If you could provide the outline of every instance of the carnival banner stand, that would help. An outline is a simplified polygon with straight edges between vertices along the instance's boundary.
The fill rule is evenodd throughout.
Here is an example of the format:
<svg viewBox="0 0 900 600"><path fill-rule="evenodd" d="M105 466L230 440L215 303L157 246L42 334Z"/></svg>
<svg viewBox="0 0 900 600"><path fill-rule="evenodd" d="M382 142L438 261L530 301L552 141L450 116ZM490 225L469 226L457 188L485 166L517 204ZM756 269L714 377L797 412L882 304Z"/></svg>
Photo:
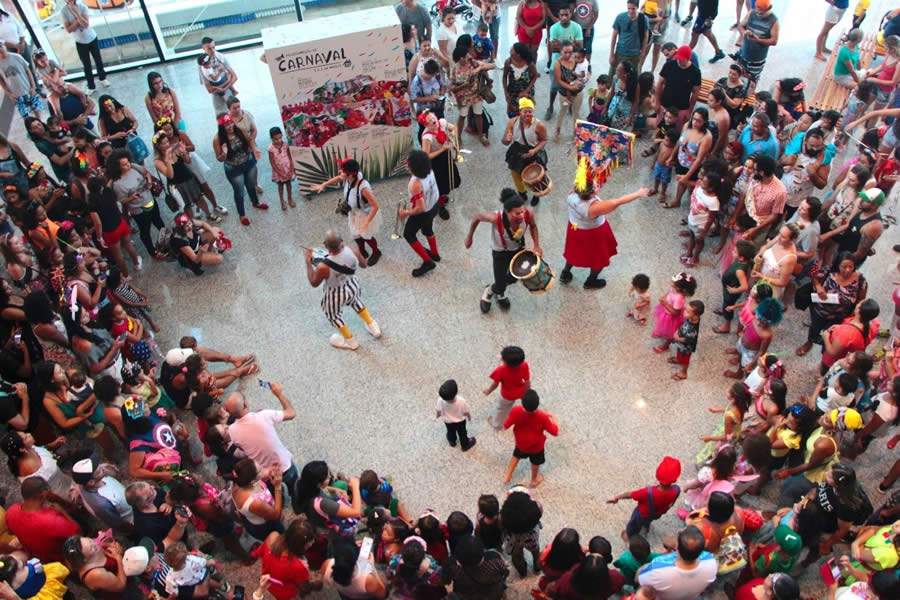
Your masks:
<svg viewBox="0 0 900 600"><path fill-rule="evenodd" d="M576 164L580 163L583 157L587 159L594 182L594 189L599 190L605 183L615 169L633 164L636 136L632 133L619 130L585 121L578 120L576 124L574 142L576 153Z"/></svg>
<svg viewBox="0 0 900 600"><path fill-rule="evenodd" d="M370 180L382 179L405 171L405 158L412 145L412 113L407 93L407 82L400 26L393 7L387 6L266 29L262 31L266 61L269 67L295 172L303 191L325 181L337 174L340 161L351 157L359 161L366 178Z"/></svg>

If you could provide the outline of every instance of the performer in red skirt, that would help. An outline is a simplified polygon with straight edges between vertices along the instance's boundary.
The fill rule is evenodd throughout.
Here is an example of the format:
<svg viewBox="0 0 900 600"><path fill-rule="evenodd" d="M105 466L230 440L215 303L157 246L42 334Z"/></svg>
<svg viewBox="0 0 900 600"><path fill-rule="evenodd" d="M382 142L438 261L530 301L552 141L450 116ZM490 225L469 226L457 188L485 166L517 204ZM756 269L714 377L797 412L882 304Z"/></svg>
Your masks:
<svg viewBox="0 0 900 600"><path fill-rule="evenodd" d="M600 271L609 265L611 257L617 254L617 241L605 216L622 205L646 196L649 190L645 187L624 196L609 200L602 200L597 197L594 190L594 181L585 157L581 159L576 174L574 192L567 197L569 223L567 228L564 252L565 265L559 277L563 284L570 283L573 277L571 271L572 267L587 268L591 271L584 284L584 289L600 289L606 285L606 281L598 276Z"/></svg>

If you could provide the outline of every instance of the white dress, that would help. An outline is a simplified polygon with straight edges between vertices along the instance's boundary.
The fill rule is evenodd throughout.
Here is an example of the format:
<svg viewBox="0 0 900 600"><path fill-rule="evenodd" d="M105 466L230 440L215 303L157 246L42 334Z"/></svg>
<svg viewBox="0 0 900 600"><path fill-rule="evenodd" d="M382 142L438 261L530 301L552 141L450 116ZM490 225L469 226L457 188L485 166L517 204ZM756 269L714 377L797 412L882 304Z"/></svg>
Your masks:
<svg viewBox="0 0 900 600"><path fill-rule="evenodd" d="M50 451L41 446L34 446L33 449L38 455L41 461L41 465L33 474L17 477L20 482L32 477L39 477L43 479L48 483L51 492L64 499L68 500L70 490L74 484L70 477L61 471L55 459Z"/></svg>

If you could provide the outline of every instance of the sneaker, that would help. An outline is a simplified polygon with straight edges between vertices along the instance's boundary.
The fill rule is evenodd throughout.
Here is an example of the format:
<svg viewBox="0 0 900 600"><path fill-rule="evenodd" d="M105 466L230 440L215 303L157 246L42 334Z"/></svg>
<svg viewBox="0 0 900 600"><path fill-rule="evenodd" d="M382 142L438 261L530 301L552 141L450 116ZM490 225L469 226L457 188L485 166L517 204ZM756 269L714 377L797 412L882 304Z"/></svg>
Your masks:
<svg viewBox="0 0 900 600"><path fill-rule="evenodd" d="M583 287L586 289L601 289L605 287L607 283L605 279L600 278L592 279L589 278L584 282Z"/></svg>
<svg viewBox="0 0 900 600"><path fill-rule="evenodd" d="M445 205L441 205L439 208L438 214L442 220L448 220L450 219L450 215L448 210Z"/></svg>
<svg viewBox="0 0 900 600"><path fill-rule="evenodd" d="M213 209L215 212L221 215L226 215L228 214L228 210L224 207L219 205L215 205Z"/></svg>
<svg viewBox="0 0 900 600"><path fill-rule="evenodd" d="M498 306L503 310L509 310L511 305L510 300L505 296L499 296L498 294L497 299Z"/></svg>
<svg viewBox="0 0 900 600"><path fill-rule="evenodd" d="M726 56L724 52L720 49L709 61L709 63L715 63L722 59Z"/></svg>
<svg viewBox="0 0 900 600"><path fill-rule="evenodd" d="M427 250L428 255L429 255L434 262L439 262L441 261L441 257L440 255L429 250Z"/></svg>
<svg viewBox="0 0 900 600"><path fill-rule="evenodd" d="M211 223L219 223L222 221L222 217L216 214L212 213L208 215L207 214L206 219Z"/></svg>
<svg viewBox="0 0 900 600"><path fill-rule="evenodd" d="M413 269L411 273L413 277L417 278L423 276L428 272L436 268L436 264L433 260L429 260L422 263L420 267Z"/></svg>
<svg viewBox="0 0 900 600"><path fill-rule="evenodd" d="M559 278L561 283L566 284L571 283L573 276L570 270L564 270L560 272Z"/></svg>
<svg viewBox="0 0 900 600"><path fill-rule="evenodd" d="M240 223L245 226L249 226L250 224L250 220L249 218L245 216L241 216L240 219Z"/></svg>
<svg viewBox="0 0 900 600"><path fill-rule="evenodd" d="M359 347L359 343L354 338L346 339L339 333L333 333L329 340L332 346L339 349L355 350Z"/></svg>
<svg viewBox="0 0 900 600"><path fill-rule="evenodd" d="M269 207L267 203L261 202L259 203L253 205L253 207L262 210L268 210Z"/></svg>
<svg viewBox="0 0 900 600"><path fill-rule="evenodd" d="M378 324L374 320L370 323L366 323L365 326L366 331L376 339L380 338L382 334L381 330Z"/></svg>
<svg viewBox="0 0 900 600"><path fill-rule="evenodd" d="M552 106L545 111L544 118L545 121L549 121L552 117L554 113L553 110Z"/></svg>
<svg viewBox="0 0 900 600"><path fill-rule="evenodd" d="M138 256L136 261L135 266L136 271L142 271L143 267L143 261L141 256Z"/></svg>
<svg viewBox="0 0 900 600"><path fill-rule="evenodd" d="M477 442L476 437L471 437L461 443L461 451L465 452L472 448Z"/></svg>
<svg viewBox="0 0 900 600"><path fill-rule="evenodd" d="M680 22L680 24L683 28L689 24L693 21L693 17L692 15L688 15L685 19Z"/></svg>
<svg viewBox="0 0 900 600"><path fill-rule="evenodd" d="M534 207L538 205L540 201L540 200L539 196L533 195L530 202L530 205Z"/></svg>
<svg viewBox="0 0 900 600"><path fill-rule="evenodd" d="M107 79L104 79L99 81L105 88L107 88L111 87L111 85Z"/></svg>
<svg viewBox="0 0 900 600"><path fill-rule="evenodd" d="M480 300L480 309L483 314L487 314L490 310L492 305L493 295L491 291L491 286L486 286Z"/></svg>
<svg viewBox="0 0 900 600"><path fill-rule="evenodd" d="M368 266L373 266L377 264L382 255L380 249L376 249L372 254L367 260Z"/></svg>

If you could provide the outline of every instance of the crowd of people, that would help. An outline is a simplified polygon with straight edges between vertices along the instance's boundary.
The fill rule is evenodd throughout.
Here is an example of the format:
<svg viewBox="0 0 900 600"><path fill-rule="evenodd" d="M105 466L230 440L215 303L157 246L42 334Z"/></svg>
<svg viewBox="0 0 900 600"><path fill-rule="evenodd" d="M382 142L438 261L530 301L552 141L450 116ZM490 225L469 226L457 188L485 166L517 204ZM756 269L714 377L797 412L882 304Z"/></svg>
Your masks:
<svg viewBox="0 0 900 600"><path fill-rule="evenodd" d="M64 80L65 72L38 49L30 54L14 19L0 10L0 78L43 162L32 161L20 145L0 136L0 182L6 207L0 218L0 249L7 275L0 280L0 449L19 484L0 511L0 599L59 599L79 590L95 598L296 598L329 587L345 599L501 599L517 575L538 599L689 600L702 597L781 600L823 598L886 600L900 597L900 459L877 481L862 481L852 463L877 443L893 450L900 441L900 287L893 288L891 315L870 295L864 267L893 218L881 210L899 175L900 8L889 12L878 35L884 54L862 66L859 48L868 1L859 0L851 29L836 42L833 81L851 90L845 107L819 112L806 105L807 82L792 78L761 84L767 56L778 51L779 23L768 0L737 1L735 26L741 41L727 75L714 83L699 107L703 79L695 46L703 36L713 49L711 64L727 58L712 30L719 1L696 0L681 21L678 2L627 0L613 23L607 71L594 78L597 0L523 0L516 10L516 38L495 82L502 18L496 0L478 0L475 35L466 34L451 1L434 25L426 9L410 0L398 4L420 147L409 154L409 204L398 210L405 240L423 263L411 273L423 277L441 262L433 220L452 218L447 200L462 180L456 162L466 130L485 146L492 144L485 108L501 89L508 120L501 136L513 187L501 190L499 210L474 214L464 243L469 248L482 222L490 228L493 281L480 295L480 312L510 309L511 262L523 249L542 256L538 193L528 198L525 167L564 150L573 120L583 119L643 136L640 158L652 161L652 185L614 199L602 199L587 161L580 162L570 194L561 284L571 284L575 268L589 269L583 288L598 290L618 246L607 215L648 195L676 210L688 194L681 271L663 284L636 273L629 287L627 317L648 330L682 382L705 331L734 338L726 362L721 426L702 437L690 474L681 460L665 455L648 485L613 496L607 502L635 501L633 513L620 531L586 538L570 527L542 536L543 507L533 491L543 483L547 436L558 436L561 424L543 407L522 347L505 346L483 395L498 395L490 426L512 431L513 451L502 481L510 486L522 459L530 463L530 478L499 496L486 493L447 515L409 513L391 482L370 469L346 476L319 459L297 465L277 426L298 416L287 392L278 383L260 380L280 408L257 410L234 385L259 373L257 357L200 346L190 335L166 351L157 346L158 317L132 277L147 259L172 260L198 276L222 263L231 244L221 225L227 213L206 178L210 170L188 133L177 94L157 71L147 73L146 115L105 94L94 101L93 57L101 84L108 83L87 9L78 0L67 0L62 16L85 67L88 93ZM324 289L321 309L336 330L329 343L347 351L360 347L341 312L350 305L374 339L382 333L363 300L357 270L378 264L379 196L353 159L314 191L339 184L353 245L329 230L322 251L305 250L307 281ZM250 226L244 201L265 212L258 179L259 133L253 114L241 108L237 72L206 37L197 67L219 125L209 145L230 182L239 223ZM436 385L436 417L445 424L447 444L468 453L478 442L466 429L473 414L453 379ZM267 154L282 210L292 210L294 173L282 131L272 126ZM691 269L706 260L720 268L722 300L716 326L700 325L707 312ZM820 378L789 394L785 372L816 348ZM824 59L829 32L848 9L848 0L829 0L815 53ZM807 327L806 341L792 353L774 354L780 329ZM234 583L229 566L260 564L252 591ZM545 74L552 79L543 121L537 119L536 83ZM648 541L650 525L669 513L684 525ZM667 42L667 29L692 24L690 46ZM137 132L146 118L156 131L149 146ZM823 582L803 590L799 582L808 572ZM167 225L159 201L175 216Z"/></svg>

